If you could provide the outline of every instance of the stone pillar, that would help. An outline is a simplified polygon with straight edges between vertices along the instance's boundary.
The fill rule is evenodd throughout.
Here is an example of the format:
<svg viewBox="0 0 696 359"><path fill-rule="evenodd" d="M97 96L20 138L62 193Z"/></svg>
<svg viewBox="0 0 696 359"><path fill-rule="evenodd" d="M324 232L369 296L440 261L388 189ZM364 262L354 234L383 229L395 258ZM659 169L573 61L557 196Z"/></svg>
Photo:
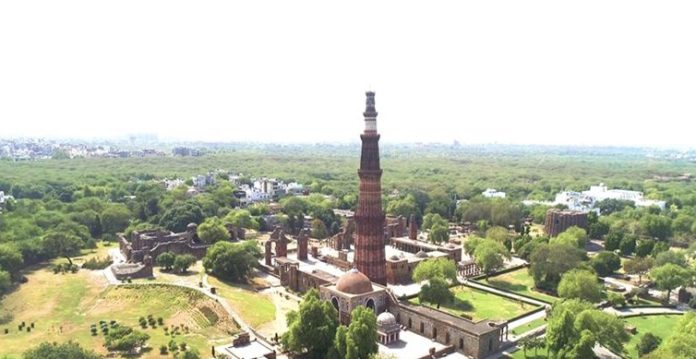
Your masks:
<svg viewBox="0 0 696 359"><path fill-rule="evenodd" d="M416 222L416 218L414 214L410 216L409 225L409 239L413 240L417 240L418 236L418 226Z"/></svg>
<svg viewBox="0 0 696 359"><path fill-rule="evenodd" d="M265 251L264 253L265 259L265 263L267 266L271 266L272 264L272 253L271 255L272 242L269 240L265 242L264 246Z"/></svg>
<svg viewBox="0 0 696 359"><path fill-rule="evenodd" d="M286 238L284 234L281 230L280 237L276 243L276 257L287 257L287 236Z"/></svg>
<svg viewBox="0 0 696 359"><path fill-rule="evenodd" d="M298 243L298 250L297 259L300 260L307 260L308 256L308 234L306 229L304 229L300 231L297 241Z"/></svg>

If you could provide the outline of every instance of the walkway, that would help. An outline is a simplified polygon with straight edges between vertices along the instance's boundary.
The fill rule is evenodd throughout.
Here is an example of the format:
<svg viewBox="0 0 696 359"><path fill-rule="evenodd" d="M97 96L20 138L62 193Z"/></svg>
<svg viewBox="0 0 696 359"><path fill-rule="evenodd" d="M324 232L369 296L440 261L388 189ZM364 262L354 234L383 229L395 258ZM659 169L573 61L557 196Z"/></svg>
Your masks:
<svg viewBox="0 0 696 359"><path fill-rule="evenodd" d="M459 277L460 283L475 288L488 292L501 296L512 299L539 306L550 307L550 304L534 299L523 296L513 293L501 290L488 286L482 285L475 281L469 280Z"/></svg>
<svg viewBox="0 0 696 359"><path fill-rule="evenodd" d="M651 315L666 314L684 314L685 312L681 310L675 308L665 307L630 307L618 309L611 307L604 309L605 313L606 312L614 314L620 317L635 315L647 314Z"/></svg>

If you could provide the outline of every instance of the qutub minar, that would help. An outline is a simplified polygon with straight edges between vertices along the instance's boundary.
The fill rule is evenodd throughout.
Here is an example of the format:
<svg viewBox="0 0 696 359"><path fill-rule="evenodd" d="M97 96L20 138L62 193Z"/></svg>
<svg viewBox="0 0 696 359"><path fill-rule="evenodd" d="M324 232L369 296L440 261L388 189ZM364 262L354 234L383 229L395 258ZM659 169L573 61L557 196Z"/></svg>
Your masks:
<svg viewBox="0 0 696 359"><path fill-rule="evenodd" d="M381 186L382 169L380 168L379 143L380 136L377 131L376 121L377 113L375 107L375 92L367 91L366 96L366 107L364 114L365 129L361 135L362 145L360 168L358 172L360 180L358 206L354 217L356 225L356 229L354 249L354 264L358 270L367 276L372 281L386 286L386 265L384 231L385 215L382 209Z"/></svg>

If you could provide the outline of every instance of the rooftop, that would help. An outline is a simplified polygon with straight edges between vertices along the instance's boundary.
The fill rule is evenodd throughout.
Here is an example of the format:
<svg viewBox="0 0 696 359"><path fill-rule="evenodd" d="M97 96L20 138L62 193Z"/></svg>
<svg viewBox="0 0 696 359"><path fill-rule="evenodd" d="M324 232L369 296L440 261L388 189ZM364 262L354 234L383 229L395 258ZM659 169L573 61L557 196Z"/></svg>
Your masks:
<svg viewBox="0 0 696 359"><path fill-rule="evenodd" d="M446 346L410 331L406 330L402 330L400 333L400 340L387 345L379 344L379 353L386 353L395 355L398 359L418 359L428 355L430 349L434 347L436 351L440 351L446 348ZM467 359L468 357L460 353L455 352L441 358L449 359Z"/></svg>

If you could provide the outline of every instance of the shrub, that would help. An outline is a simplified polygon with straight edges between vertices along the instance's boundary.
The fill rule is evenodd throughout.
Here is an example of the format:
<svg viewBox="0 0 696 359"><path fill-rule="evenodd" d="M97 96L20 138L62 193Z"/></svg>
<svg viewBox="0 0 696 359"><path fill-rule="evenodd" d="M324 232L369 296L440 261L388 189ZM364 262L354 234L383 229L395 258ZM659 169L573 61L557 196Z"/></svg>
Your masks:
<svg viewBox="0 0 696 359"><path fill-rule="evenodd" d="M695 309L696 309L696 296L695 296L691 298L688 304L690 308Z"/></svg>
<svg viewBox="0 0 696 359"><path fill-rule="evenodd" d="M168 349L166 345L161 345L160 348L160 354L163 355L169 354L168 353Z"/></svg>
<svg viewBox="0 0 696 359"><path fill-rule="evenodd" d="M636 346L638 352L641 357L655 350L659 346L661 342L661 338L658 337L649 332L642 337L640 341Z"/></svg>
<svg viewBox="0 0 696 359"><path fill-rule="evenodd" d="M92 270L99 270L107 268L108 266L112 264L112 261L110 257L106 256L107 257L99 258L92 258L85 262L82 266L82 268Z"/></svg>

